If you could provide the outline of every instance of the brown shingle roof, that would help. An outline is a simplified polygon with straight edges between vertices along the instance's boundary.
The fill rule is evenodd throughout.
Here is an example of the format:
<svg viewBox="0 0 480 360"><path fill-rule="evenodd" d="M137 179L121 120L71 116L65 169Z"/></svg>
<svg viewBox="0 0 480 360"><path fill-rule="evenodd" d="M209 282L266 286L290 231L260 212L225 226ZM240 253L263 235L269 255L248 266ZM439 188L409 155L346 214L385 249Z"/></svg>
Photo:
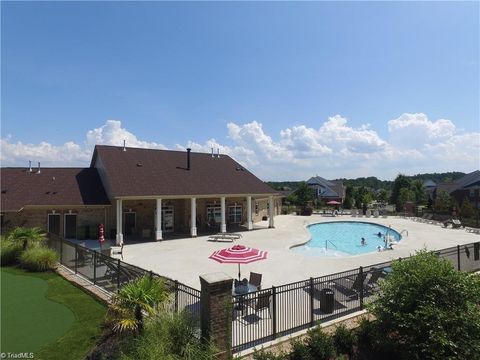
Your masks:
<svg viewBox="0 0 480 360"><path fill-rule="evenodd" d="M211 195L276 194L276 192L230 157L222 154L218 157L203 153L191 153L191 169L186 171L187 161L187 152L136 148L129 148L125 151L120 147L96 145L91 166L95 166L97 157L101 159L112 197L141 196L168 196Z"/></svg>
<svg viewBox="0 0 480 360"><path fill-rule="evenodd" d="M92 168L42 168L39 175L36 168L31 174L26 168L0 168L1 184L1 202L0 207L1 211L17 211L26 206L39 205L63 206L94 205L109 205L110 203L106 195L96 169Z"/></svg>

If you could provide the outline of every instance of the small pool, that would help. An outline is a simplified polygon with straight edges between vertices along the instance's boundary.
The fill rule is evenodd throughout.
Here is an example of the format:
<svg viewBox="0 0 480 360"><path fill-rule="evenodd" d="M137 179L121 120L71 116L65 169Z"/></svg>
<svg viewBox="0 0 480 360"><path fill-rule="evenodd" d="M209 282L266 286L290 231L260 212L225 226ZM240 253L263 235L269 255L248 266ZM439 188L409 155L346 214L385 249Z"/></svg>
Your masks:
<svg viewBox="0 0 480 360"><path fill-rule="evenodd" d="M377 224L364 222L344 221L335 222L321 223L310 225L307 228L311 235L311 240L305 244L300 246L292 247L291 250L298 253L315 256L349 256L376 252L379 245L382 249L385 245L385 235L389 241L394 243L401 240L401 235L396 231L388 227ZM362 238L365 238L365 245L362 245Z"/></svg>

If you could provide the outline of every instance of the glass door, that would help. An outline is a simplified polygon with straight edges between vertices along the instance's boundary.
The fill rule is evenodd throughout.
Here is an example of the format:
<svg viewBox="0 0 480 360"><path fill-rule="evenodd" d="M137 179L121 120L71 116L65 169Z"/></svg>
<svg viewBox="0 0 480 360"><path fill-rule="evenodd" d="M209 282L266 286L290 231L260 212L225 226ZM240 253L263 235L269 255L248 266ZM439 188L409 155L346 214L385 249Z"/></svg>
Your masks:
<svg viewBox="0 0 480 360"><path fill-rule="evenodd" d="M242 222L242 207L243 206L239 205L228 206L228 222L232 224L237 224Z"/></svg>
<svg viewBox="0 0 480 360"><path fill-rule="evenodd" d="M167 232L173 232L174 230L174 207L172 206L162 206L162 228L161 226L162 231Z"/></svg>
<svg viewBox="0 0 480 360"><path fill-rule="evenodd" d="M65 214L65 229L64 235L65 233L65 239L76 239L77 237L77 215L75 214Z"/></svg>

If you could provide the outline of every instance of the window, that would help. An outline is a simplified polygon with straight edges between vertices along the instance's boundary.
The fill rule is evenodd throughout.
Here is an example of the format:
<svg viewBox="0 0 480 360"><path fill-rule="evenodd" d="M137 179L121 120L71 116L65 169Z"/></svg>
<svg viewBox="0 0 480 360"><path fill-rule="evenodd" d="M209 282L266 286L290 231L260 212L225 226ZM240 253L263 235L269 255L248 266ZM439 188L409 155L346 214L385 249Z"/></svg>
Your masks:
<svg viewBox="0 0 480 360"><path fill-rule="evenodd" d="M255 204L255 214L258 215L259 213L259 205L257 201Z"/></svg>
<svg viewBox="0 0 480 360"><path fill-rule="evenodd" d="M237 224L242 222L242 207L243 206L239 205L228 206L228 222L231 223L237 223Z"/></svg>
<svg viewBox="0 0 480 360"><path fill-rule="evenodd" d="M221 223L222 214L221 213L221 206L219 205L207 205L206 211L207 217L207 221L209 221L213 218L214 219L216 223Z"/></svg>

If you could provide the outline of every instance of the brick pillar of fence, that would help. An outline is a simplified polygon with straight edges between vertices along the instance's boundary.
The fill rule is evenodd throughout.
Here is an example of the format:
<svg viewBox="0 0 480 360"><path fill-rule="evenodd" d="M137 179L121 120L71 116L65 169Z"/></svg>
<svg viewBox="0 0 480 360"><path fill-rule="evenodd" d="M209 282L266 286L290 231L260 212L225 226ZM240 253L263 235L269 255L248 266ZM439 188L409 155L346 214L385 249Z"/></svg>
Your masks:
<svg viewBox="0 0 480 360"><path fill-rule="evenodd" d="M232 303L232 287L233 279L225 273L218 272L209 274L200 275L201 289L201 326L202 338L212 343L220 352L218 359L227 359L231 357L231 331L232 313L231 309Z"/></svg>

